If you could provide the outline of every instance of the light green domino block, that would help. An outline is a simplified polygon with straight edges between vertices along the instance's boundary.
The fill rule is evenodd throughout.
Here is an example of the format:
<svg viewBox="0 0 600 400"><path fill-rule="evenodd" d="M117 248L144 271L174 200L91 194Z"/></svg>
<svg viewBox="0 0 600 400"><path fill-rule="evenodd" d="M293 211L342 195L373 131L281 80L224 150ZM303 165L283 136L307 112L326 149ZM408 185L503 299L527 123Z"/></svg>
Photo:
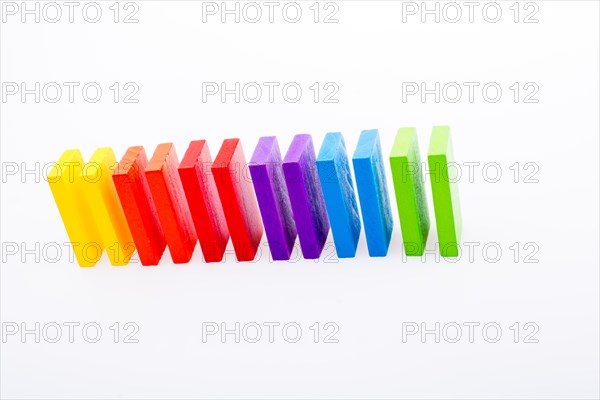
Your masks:
<svg viewBox="0 0 600 400"><path fill-rule="evenodd" d="M440 252L443 257L455 257L459 255L459 246L462 227L462 223L457 183L449 179L448 165L454 163L453 150L449 126L435 126L432 131L428 155L428 161L431 179L432 192Z"/></svg>
<svg viewBox="0 0 600 400"><path fill-rule="evenodd" d="M415 128L400 128L397 133L390 156L390 162L393 180L405 254L409 256L421 256L424 252L430 226L429 216L426 199L417 136Z"/></svg>

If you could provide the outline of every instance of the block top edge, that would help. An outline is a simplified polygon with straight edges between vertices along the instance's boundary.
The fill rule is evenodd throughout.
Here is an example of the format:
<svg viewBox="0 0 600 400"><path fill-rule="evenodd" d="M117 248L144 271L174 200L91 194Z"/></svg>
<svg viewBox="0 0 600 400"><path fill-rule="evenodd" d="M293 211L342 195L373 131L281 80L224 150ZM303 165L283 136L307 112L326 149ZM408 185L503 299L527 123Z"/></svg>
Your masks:
<svg viewBox="0 0 600 400"><path fill-rule="evenodd" d="M428 156L442 155L446 155L448 149L450 138L450 126L433 126L432 130L428 152Z"/></svg>
<svg viewBox="0 0 600 400"><path fill-rule="evenodd" d="M81 153L79 149L70 149L63 152L56 163L50 170L48 174L48 178L56 178L61 177L70 170L69 165L74 162L81 164L83 164L83 159ZM78 165L79 169L83 168L83 165Z"/></svg>
<svg viewBox="0 0 600 400"><path fill-rule="evenodd" d="M229 166L233 158L238 147L241 143L239 138L232 138L224 140L218 153L213 162L213 167L220 168Z"/></svg>
<svg viewBox="0 0 600 400"><path fill-rule="evenodd" d="M199 140L194 140L190 141L189 145L179 165L179 169L187 169L194 168L196 164L200 161L201 162L200 158L202 153L207 145L207 140L201 139Z"/></svg>
<svg viewBox="0 0 600 400"><path fill-rule="evenodd" d="M341 133L342 132L330 132L326 134L326 135L320 148L316 161L318 162L333 161L341 148L345 153L345 142Z"/></svg>
<svg viewBox="0 0 600 400"><path fill-rule="evenodd" d="M256 165L262 165L273 162L274 158L278 158L279 150L277 138L274 136L264 136L259 138L259 140L250 159L249 166ZM273 153L277 150L275 154Z"/></svg>
<svg viewBox="0 0 600 400"><path fill-rule="evenodd" d="M130 146L126 151L122 158L117 165L112 175L127 175L132 169L132 168L140 156L143 155L144 159L146 159L145 151L143 146Z"/></svg>
<svg viewBox="0 0 600 400"><path fill-rule="evenodd" d="M295 163L299 162L306 149L312 144L312 136L309 134L296 134L293 139L284 158L283 163Z"/></svg>
<svg viewBox="0 0 600 400"><path fill-rule="evenodd" d="M370 130L363 130L360 135L358 143L352 158L355 159L367 159L372 157L379 141L379 136L378 129L372 129Z"/></svg>
<svg viewBox="0 0 600 400"><path fill-rule="evenodd" d="M413 127L408 127L406 128L399 128L394 141L390 155L390 158L402 157L406 157L410 152L411 148L413 144L417 139L416 129Z"/></svg>
<svg viewBox="0 0 600 400"><path fill-rule="evenodd" d="M149 162L146 168L146 172L151 172L158 171L162 170L162 169L170 154L174 149L174 144L170 142L166 143L162 143L157 146L150 161Z"/></svg>

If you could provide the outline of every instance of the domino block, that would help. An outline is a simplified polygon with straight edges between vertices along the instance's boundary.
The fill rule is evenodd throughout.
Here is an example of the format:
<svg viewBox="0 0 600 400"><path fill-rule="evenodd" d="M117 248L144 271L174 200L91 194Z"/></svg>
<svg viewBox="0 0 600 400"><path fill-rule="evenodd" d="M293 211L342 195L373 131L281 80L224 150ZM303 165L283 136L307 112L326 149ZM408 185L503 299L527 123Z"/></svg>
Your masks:
<svg viewBox="0 0 600 400"><path fill-rule="evenodd" d="M428 161L431 178L431 183L438 238L441 255L445 257L455 257L459 255L459 246L462 227L462 222L457 183L449 180L448 164L453 163L454 158L449 126L435 126L432 131L428 154Z"/></svg>
<svg viewBox="0 0 600 400"><path fill-rule="evenodd" d="M249 167L263 222L273 260L290 260L297 234L288 193L283 173L281 156L276 136L260 137L250 162Z"/></svg>
<svg viewBox="0 0 600 400"><path fill-rule="evenodd" d="M109 260L113 266L121 266L127 264L135 250L135 246L122 207L120 203L112 177L113 171L117 164L113 150L108 147L97 149L81 173L81 182L84 194L96 223L103 246L106 250Z"/></svg>
<svg viewBox="0 0 600 400"><path fill-rule="evenodd" d="M369 255L375 257L387 255L389 244L391 237L393 222L389 198L378 130L362 130L358 144L353 156L353 163L358 192Z"/></svg>
<svg viewBox="0 0 600 400"><path fill-rule="evenodd" d="M258 206L253 191L252 183L242 175L246 163L240 139L226 139L223 143L211 168L214 177L235 252L238 261L252 261L256 254L263 232L263 227L261 223Z"/></svg>
<svg viewBox="0 0 600 400"><path fill-rule="evenodd" d="M114 171L112 177L140 259L141 264L145 266L157 265L166 247L166 240L150 190L145 173L148 162L144 148L140 146L135 146L128 149Z"/></svg>
<svg viewBox="0 0 600 400"><path fill-rule="evenodd" d="M412 128L400 128L396 136L390 157L390 162L400 223L405 254L409 256L421 256L424 252L430 226L429 216L424 188L416 129Z"/></svg>
<svg viewBox="0 0 600 400"><path fill-rule="evenodd" d="M315 153L311 136L307 134L300 134L295 136L284 158L283 168L286 184L288 190L301 248L304 258L309 259L319 258L323 249L330 227L322 190L319 180L316 166Z"/></svg>
<svg viewBox="0 0 600 400"><path fill-rule="evenodd" d="M174 263L186 263L190 261L197 241L197 236L191 215L177 169L179 163L173 143L164 143L158 145L146 169L146 175L151 193L158 212L159 219L165 235L166 241Z"/></svg>
<svg viewBox="0 0 600 400"><path fill-rule="evenodd" d="M341 133L330 132L325 137L316 161L318 172L333 236L337 255L341 258L347 258L355 256L361 229L361 225L354 187L346 150L345 142Z"/></svg>
<svg viewBox="0 0 600 400"><path fill-rule="evenodd" d="M218 262L222 260L229 238L229 233L222 206L220 202L215 182L209 168L212 164L212 160L206 140L196 140L191 142L179 166L178 170L204 257L206 262Z"/></svg>
<svg viewBox="0 0 600 400"><path fill-rule="evenodd" d="M81 185L81 175L84 165L83 159L79 150L67 150L61 156L57 162L48 173L48 182L72 246L75 257L81 267L90 267L96 265L102 254L103 244L98 228L89 206L84 196L84 189Z"/></svg>

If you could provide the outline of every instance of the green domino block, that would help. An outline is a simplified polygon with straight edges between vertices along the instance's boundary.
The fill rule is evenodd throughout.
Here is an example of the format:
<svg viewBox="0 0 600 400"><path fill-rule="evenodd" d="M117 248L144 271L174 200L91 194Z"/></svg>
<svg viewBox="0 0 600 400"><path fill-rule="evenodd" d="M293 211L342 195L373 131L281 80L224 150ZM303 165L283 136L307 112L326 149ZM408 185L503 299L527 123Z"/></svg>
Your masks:
<svg viewBox="0 0 600 400"><path fill-rule="evenodd" d="M453 182L449 179L448 165L454 163L454 159L449 126L435 126L432 131L428 155L428 161L431 179L432 192L440 252L443 257L455 257L459 255L459 247L462 224L457 183Z"/></svg>
<svg viewBox="0 0 600 400"><path fill-rule="evenodd" d="M390 156L390 162L401 228L405 254L409 256L421 256L424 252L430 226L429 217L423 181L417 136L415 128L399 128Z"/></svg>

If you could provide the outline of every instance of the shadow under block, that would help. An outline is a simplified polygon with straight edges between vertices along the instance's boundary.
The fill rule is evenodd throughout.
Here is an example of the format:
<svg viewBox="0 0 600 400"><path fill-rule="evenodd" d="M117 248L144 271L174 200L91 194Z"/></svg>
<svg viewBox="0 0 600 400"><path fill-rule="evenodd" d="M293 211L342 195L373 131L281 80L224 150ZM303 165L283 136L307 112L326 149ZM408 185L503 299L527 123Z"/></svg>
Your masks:
<svg viewBox="0 0 600 400"><path fill-rule="evenodd" d="M432 131L428 154L428 161L430 173L437 232L441 255L445 257L455 257L459 255L459 247L462 224L460 206L457 183L449 180L448 165L454 162L453 150L449 126L435 126Z"/></svg>
<svg viewBox="0 0 600 400"><path fill-rule="evenodd" d="M319 258L323 249L330 227L322 190L319 180L316 166L315 153L311 136L307 134L300 134L295 136L285 156L283 163L283 169L298 234L303 257L307 259L315 259Z"/></svg>
<svg viewBox="0 0 600 400"><path fill-rule="evenodd" d="M282 161L280 151L276 137L271 136L260 138L249 163L249 167L271 254L273 260L289 260L291 256L297 235L296 229L282 167Z"/></svg>
<svg viewBox="0 0 600 400"><path fill-rule="evenodd" d="M386 256L390 242L393 224L390 202L387 186L378 130L362 130L358 144L353 156L353 163L366 239L370 257Z"/></svg>
<svg viewBox="0 0 600 400"><path fill-rule="evenodd" d="M341 258L347 258L355 256L361 229L361 225L354 187L347 155L345 143L342 134L330 132L326 135L316 161L318 172L336 249L337 256Z"/></svg>
<svg viewBox="0 0 600 400"><path fill-rule="evenodd" d="M164 143L158 145L146 169L146 175L159 218L173 262L178 263L188 263L191 258L198 239L190 212L177 169L179 164L173 143Z"/></svg>
<svg viewBox="0 0 600 400"><path fill-rule="evenodd" d="M409 256L421 256L424 252L430 227L429 217L423 179L416 128L399 128L390 156L390 161L397 206L399 215L405 254Z"/></svg>
<svg viewBox="0 0 600 400"><path fill-rule="evenodd" d="M158 264L166 247L166 240L150 190L145 173L148 162L144 148L140 146L133 146L128 149L113 173L112 177L126 218L142 265L147 266Z"/></svg>
<svg viewBox="0 0 600 400"><path fill-rule="evenodd" d="M81 179L84 194L88 203L102 242L112 266L122 266L128 263L135 249L135 245L120 202L116 190L112 177L113 171L117 163L113 150L108 147L96 150L82 172Z"/></svg>
<svg viewBox="0 0 600 400"><path fill-rule="evenodd" d="M225 217L237 259L241 261L252 261L255 256L263 234L263 228L251 181L244 174L246 163L241 142L237 139L225 139L211 168L223 208Z"/></svg>
<svg viewBox="0 0 600 400"><path fill-rule="evenodd" d="M73 249L74 254L80 267L90 267L95 265L102 255L103 245L96 223L84 194L84 188L81 184L81 175L84 165L83 159L79 150L66 150L49 172L47 179Z"/></svg>
<svg viewBox="0 0 600 400"><path fill-rule="evenodd" d="M229 232L213 176L210 170L212 160L206 140L196 140L191 142L179 166L178 170L198 237L205 262L218 262L222 260L229 238Z"/></svg>

